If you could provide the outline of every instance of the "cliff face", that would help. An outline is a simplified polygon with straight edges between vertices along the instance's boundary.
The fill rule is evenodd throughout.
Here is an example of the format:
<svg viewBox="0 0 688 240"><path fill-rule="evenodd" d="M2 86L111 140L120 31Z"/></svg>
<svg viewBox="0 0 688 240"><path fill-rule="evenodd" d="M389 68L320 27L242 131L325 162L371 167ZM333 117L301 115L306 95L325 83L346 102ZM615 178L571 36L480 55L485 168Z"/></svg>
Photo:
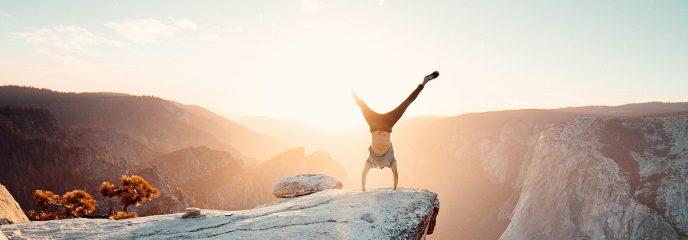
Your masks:
<svg viewBox="0 0 688 240"><path fill-rule="evenodd" d="M652 232L651 227L632 227L643 221L656 222L656 229L673 229L675 233L666 236L685 236L687 189L685 168L688 163L686 140L687 103L671 104L652 103L613 107L573 108L561 110L522 110L467 114L450 118L436 118L416 119L401 123L395 130L394 144L399 162L400 183L411 182L420 187L431 188L443 197L445 215L438 224L437 238L442 239L498 239L505 233L504 239L529 239L538 237L528 234L540 231L543 235L562 227L554 223L567 220L581 232L580 236L614 238L618 236L641 237ZM556 147L561 141L543 141L566 129L567 139L578 142L566 143L570 147L580 143L591 144L589 154L605 161L595 161L575 154L582 154L579 150L569 152L546 150L561 155L545 157L543 150ZM588 224L572 215L590 213L580 212L595 205L594 210L610 214L597 213L597 220L619 218L619 227L612 227L617 223L599 223L601 230L590 231ZM594 183L599 181L608 185L607 190L626 187L628 191L617 191L610 197L601 198ZM577 203L559 206L563 201L556 196L576 193L586 197L575 197ZM570 206L570 215L559 215L545 211ZM587 128L575 119L593 119L595 127ZM531 232L527 226L538 226L528 220L541 222L542 226ZM589 175L572 177L562 173L579 174L585 173ZM586 134L572 134L573 128ZM581 187L580 179L585 179L587 186ZM554 234L552 238L572 236ZM567 168L560 170L553 168L562 166ZM533 215L538 211L546 215ZM527 183L528 178L538 178ZM603 201L611 206L602 206ZM543 197L536 200L535 195ZM611 168L604 171L599 168Z"/></svg>
<svg viewBox="0 0 688 240"><path fill-rule="evenodd" d="M290 199L248 210L234 211L232 216L224 216L228 212L206 210L207 215L199 218L181 219L181 214L175 214L145 217L134 219L114 221L95 219L75 219L0 226L0 231L13 239L55 238L60 239L84 238L89 239L190 239L209 238L234 239L422 239L425 235L433 233L435 223L439 210L439 201L436 194L426 190L412 189L401 189L394 191L387 189L378 189L365 192L358 190L337 190L331 189L300 197Z"/></svg>
<svg viewBox="0 0 688 240"><path fill-rule="evenodd" d="M11 224L27 222L29 221L27 217L22 210L19 205L12 196L3 185L0 185L0 225L7 224ZM2 237L0 235L0 240Z"/></svg>
<svg viewBox="0 0 688 240"><path fill-rule="evenodd" d="M688 185L686 181L688 177L688 113L675 115L629 119L583 118L568 122L564 125L546 130L541 134L527 168L523 169L524 181L510 223L500 239L567 239L590 238L623 239L678 239L686 236L688 209Z"/></svg>

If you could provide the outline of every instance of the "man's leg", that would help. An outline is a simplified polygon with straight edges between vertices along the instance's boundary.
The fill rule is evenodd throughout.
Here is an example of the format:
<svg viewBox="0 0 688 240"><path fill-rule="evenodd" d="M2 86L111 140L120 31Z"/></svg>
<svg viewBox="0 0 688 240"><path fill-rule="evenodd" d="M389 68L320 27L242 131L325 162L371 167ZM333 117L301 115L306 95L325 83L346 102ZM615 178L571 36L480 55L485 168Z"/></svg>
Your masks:
<svg viewBox="0 0 688 240"><path fill-rule="evenodd" d="M366 159L366 163L363 170L361 180L361 188L364 192L366 190L365 187L366 179L368 172L371 168L371 167Z"/></svg>
<svg viewBox="0 0 688 240"><path fill-rule="evenodd" d="M440 72L434 71L434 72L424 77L424 79L422 83L418 85L418 86L398 107L391 111L385 114L385 115L393 126L401 117L410 104L415 100L421 91L428 82L438 77Z"/></svg>
<svg viewBox="0 0 688 240"><path fill-rule="evenodd" d="M364 117L370 126L371 121L379 115L379 114L375 112L370 108L369 108L367 104L360 99L357 95L352 93L352 95L364 116Z"/></svg>
<svg viewBox="0 0 688 240"><path fill-rule="evenodd" d="M390 167L392 171L394 179L394 185L393 190L397 190L398 178L397 166L396 159L391 165Z"/></svg>
<svg viewBox="0 0 688 240"><path fill-rule="evenodd" d="M387 119L392 125L396 123L401 117L408 107L417 97L424 87L424 84L419 84L417 88L397 107L393 110L385 114L387 117Z"/></svg>

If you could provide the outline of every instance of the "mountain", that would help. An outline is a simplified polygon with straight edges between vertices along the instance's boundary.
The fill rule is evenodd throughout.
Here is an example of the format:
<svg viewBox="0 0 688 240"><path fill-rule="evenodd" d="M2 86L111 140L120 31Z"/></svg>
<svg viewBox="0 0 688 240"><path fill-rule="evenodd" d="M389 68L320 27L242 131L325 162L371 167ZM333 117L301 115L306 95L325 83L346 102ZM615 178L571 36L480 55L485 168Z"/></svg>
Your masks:
<svg viewBox="0 0 688 240"><path fill-rule="evenodd" d="M424 239L428 235L432 236L440 205L437 194L423 189L400 189L393 191L386 189L371 190L367 192L349 189L329 189L309 195L293 198L247 210L233 211L231 216L225 216L226 211L204 210L207 216L183 220L180 213L114 221L99 219L73 219L0 226L0 231L12 239L37 239L46 238L69 239L199 239L204 238L227 239Z"/></svg>
<svg viewBox="0 0 688 240"><path fill-rule="evenodd" d="M134 96L117 93L71 93L57 92L46 89L12 86L1 86L0 91L0 105L11 105L45 109L54 115L60 127L67 129L73 127L111 129L119 133L124 134L158 152L168 152L191 146L204 146L244 155L250 158L267 159L286 149L285 145L266 135L248 129L200 107L182 104L149 96Z"/></svg>
<svg viewBox="0 0 688 240"><path fill-rule="evenodd" d="M455 117L413 119L399 124L395 129L393 142L399 163L400 184L408 183L418 187L430 187L443 197L443 212L448 213L439 220L436 235L437 239L498 239L509 223L509 215L513 193L518 190L519 173L523 163L530 158L533 144L537 142L540 131L584 115L579 114L548 110L515 110L508 111L466 114Z"/></svg>
<svg viewBox="0 0 688 240"><path fill-rule="evenodd" d="M102 181L116 181L122 174L139 174L144 176L155 185L161 187L162 196L160 200L144 205L140 210L142 214L155 214L167 211L180 210L192 201L177 191L169 180L157 174L147 174L145 170L135 171L126 164L108 159L109 154L103 152L98 148L85 146L72 142L66 133L57 126L57 121L47 110L12 106L0 107L0 166L0 183L6 186L15 198L25 210L37 208L32 200L32 194L35 189L49 190L59 194L76 189L84 189L93 194L99 202L107 202L96 194ZM107 206L103 204L98 207L97 215L107 212Z"/></svg>
<svg viewBox="0 0 688 240"><path fill-rule="evenodd" d="M121 208L117 200L105 200L98 195L98 189L103 181L118 182L121 175L141 175L161 191L161 197L134 209L141 215L150 215L177 212L189 206L197 206L218 209L245 209L276 200L271 193L272 187L280 178L306 172L331 174L346 179L342 167L326 153L320 152L306 156L301 148L301 155L281 155L280 159L246 165L244 158L234 151L218 150L204 146L184 148L166 153L159 152L115 129L99 127L71 127L67 130L61 129L56 119L48 110L13 106L2 106L0 112L0 179L26 210L36 208L32 200L32 193L36 188L62 193L76 189L84 189L93 194L100 204L95 214L105 214L109 208ZM279 168L274 168L275 163L279 163Z"/></svg>
<svg viewBox="0 0 688 240"><path fill-rule="evenodd" d="M520 193L509 225L500 239L562 239L585 238L630 239L683 239L688 237L688 165L688 113L630 119L581 118L547 130L542 133L534 149L532 157L520 175L524 176Z"/></svg>
<svg viewBox="0 0 688 240"><path fill-rule="evenodd" d="M145 145L133 139L127 135L118 132L111 129L107 129L95 127L71 127L66 131L71 141L76 144L93 148L104 155L104 160L114 165L125 166L129 169L136 171L152 167L150 160L162 154L161 152L154 151Z"/></svg>
<svg viewBox="0 0 688 240"><path fill-rule="evenodd" d="M434 189L443 199L443 214L432 237L439 239L623 238L638 239L655 236L671 239L686 238L688 141L688 103L654 103L553 109L530 109L467 114L451 117L413 118L401 121L395 128L392 137L399 168L399 185ZM58 192L98 185L101 180L116 181L120 174L140 174L164 190L169 199L141 208L148 214L170 212L189 204L218 209L248 208L276 200L270 194L271 187L280 177L304 173L323 173L338 177L346 186L358 187L358 182L349 185L346 179L358 179L371 137L365 129L342 133L320 132L315 129L294 132L295 124L270 120L274 130L285 129L284 134L289 141L302 141L306 147L292 149L263 162L248 161L232 146L211 133L215 128L234 129L234 125L215 124L220 120L196 108L154 98L112 94L66 94L78 99L85 96L116 101L153 102L142 104L147 111L126 110L127 114L143 114L147 120L137 120L137 116L121 117L114 121L100 119L100 115L116 118L113 113L78 116L97 120L75 120L61 108L76 108L90 101L71 100L70 104L54 104L41 94L41 104L63 112L63 118L45 109L7 106L0 109L0 180L23 207L31 206L30 195L34 188L49 188ZM369 172L368 189L391 186L390 170ZM125 104L111 104L110 112L121 108L140 108ZM305 149L325 149L333 154L318 152L307 155ZM47 96L58 95L56 102L64 101L62 94L48 91ZM193 132L188 139L176 139L175 135ZM132 118L144 125L134 127ZM172 138L164 141L154 140L164 136ZM92 107L91 112L107 111ZM170 127L153 126L159 123Z"/></svg>
<svg viewBox="0 0 688 240"><path fill-rule="evenodd" d="M659 102L649 102L645 103L626 104L617 106L590 106L576 107L562 108L557 110L584 114L588 115L592 115L616 117L635 117L649 115L672 113L688 111L688 103L682 102L669 103Z"/></svg>
<svg viewBox="0 0 688 240"><path fill-rule="evenodd" d="M228 152L202 147L190 147L162 155L152 160L151 164L165 176L174 176L175 182L179 184L180 189L184 192L194 196L198 207L229 210L250 208L270 201L260 194L261 186L256 183L255 176L248 172L243 161L236 156Z"/></svg>
<svg viewBox="0 0 688 240"><path fill-rule="evenodd" d="M606 107L607 112L597 112L562 110L520 110L467 114L455 117L415 119L403 122L395 128L394 145L399 159L400 182L411 182L418 187L431 188L443 197L443 212L447 214L438 223L437 238L442 239L568 239L574 238L643 239L654 234L673 240L686 234L685 208L688 176L684 166L688 163L688 150L685 139L688 116L684 107L688 104L643 105L657 107L634 111L631 115L626 109L630 106ZM586 125L580 122L595 122Z"/></svg>

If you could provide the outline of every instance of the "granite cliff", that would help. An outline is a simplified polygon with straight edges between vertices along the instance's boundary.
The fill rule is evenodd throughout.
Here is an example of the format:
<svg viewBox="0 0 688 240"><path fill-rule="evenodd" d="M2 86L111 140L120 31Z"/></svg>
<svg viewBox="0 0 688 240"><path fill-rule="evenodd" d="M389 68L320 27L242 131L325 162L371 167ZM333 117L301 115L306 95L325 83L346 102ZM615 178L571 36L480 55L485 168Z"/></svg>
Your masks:
<svg viewBox="0 0 688 240"><path fill-rule="evenodd" d="M330 189L308 195L289 199L251 209L230 212L211 210L204 210L206 215L198 218L182 219L180 214L170 214L115 221L99 219L75 219L28 223L0 226L0 231L12 239L26 239L45 238L68 239L82 238L89 239L187 239L209 238L214 239L422 239L433 232L439 209L439 199L435 193L419 189L399 189L395 191L388 189L377 189L364 192L352 189Z"/></svg>

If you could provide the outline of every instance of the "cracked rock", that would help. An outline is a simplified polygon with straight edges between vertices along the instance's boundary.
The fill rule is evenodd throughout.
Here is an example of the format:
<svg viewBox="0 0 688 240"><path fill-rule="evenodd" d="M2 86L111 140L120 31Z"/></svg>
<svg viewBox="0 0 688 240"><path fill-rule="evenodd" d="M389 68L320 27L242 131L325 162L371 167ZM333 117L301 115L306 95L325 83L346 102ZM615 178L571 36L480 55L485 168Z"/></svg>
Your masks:
<svg viewBox="0 0 688 240"><path fill-rule="evenodd" d="M114 221L102 219L71 219L8 225L0 226L0 231L11 239L200 239L204 238L225 239L421 239L432 232L439 205L439 201L435 193L420 189L405 189L401 188L396 191L388 189L375 189L365 192L355 189L336 190L330 189L297 198L290 198L252 209L233 211L234 215L230 218L224 216L225 211L209 210L203 209L204 217L190 221L180 218L181 214L159 215ZM374 219L376 224L370 226Z"/></svg>

